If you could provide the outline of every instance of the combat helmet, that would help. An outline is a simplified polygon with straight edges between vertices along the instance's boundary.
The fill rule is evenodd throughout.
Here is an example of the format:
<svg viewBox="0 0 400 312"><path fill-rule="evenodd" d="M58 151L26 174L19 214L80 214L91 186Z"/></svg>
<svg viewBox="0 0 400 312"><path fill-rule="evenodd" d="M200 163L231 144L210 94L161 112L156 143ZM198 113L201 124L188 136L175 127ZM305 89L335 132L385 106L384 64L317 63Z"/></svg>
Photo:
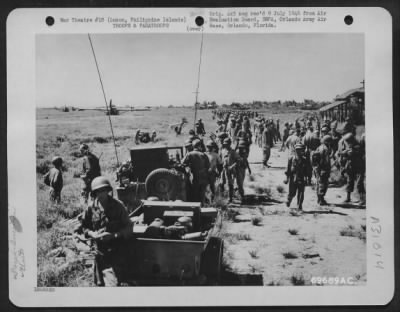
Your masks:
<svg viewBox="0 0 400 312"><path fill-rule="evenodd" d="M60 156L56 156L52 158L52 164L55 166L61 165L63 161L61 157Z"/></svg>
<svg viewBox="0 0 400 312"><path fill-rule="evenodd" d="M223 142L223 145L229 145L230 146L232 142L230 138L228 137L229 138L225 138Z"/></svg>
<svg viewBox="0 0 400 312"><path fill-rule="evenodd" d="M111 190L112 188L110 182L107 178L103 176L99 176L92 180L91 187L92 192L94 192L105 188Z"/></svg>
<svg viewBox="0 0 400 312"><path fill-rule="evenodd" d="M321 141L323 144L330 143L332 141L332 137L329 135L325 135L322 139Z"/></svg>

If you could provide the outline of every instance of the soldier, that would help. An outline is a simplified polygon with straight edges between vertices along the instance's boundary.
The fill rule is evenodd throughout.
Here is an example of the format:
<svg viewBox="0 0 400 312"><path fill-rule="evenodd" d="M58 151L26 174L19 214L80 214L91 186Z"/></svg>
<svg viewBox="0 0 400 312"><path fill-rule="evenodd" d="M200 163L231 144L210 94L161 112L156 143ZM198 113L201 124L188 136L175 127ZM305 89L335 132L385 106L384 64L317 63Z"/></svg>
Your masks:
<svg viewBox="0 0 400 312"><path fill-rule="evenodd" d="M288 140L289 135L290 127L289 129L289 124L290 123L286 122L285 121L284 126L282 140L282 144L280 150L280 151L284 151L285 149L285 145L287 138Z"/></svg>
<svg viewBox="0 0 400 312"><path fill-rule="evenodd" d="M243 120L242 126L244 130L248 130L250 133L250 121L248 117L249 116L245 116Z"/></svg>
<svg viewBox="0 0 400 312"><path fill-rule="evenodd" d="M341 161L344 165L343 172L347 177L346 192L347 195L344 203L351 203L351 194L354 190L354 184L357 184L357 189L360 196L360 202L363 203L365 202L365 194L364 181L365 168L361 144L358 142L352 133L347 133L343 138L343 142L344 146L342 150L338 154L341 159Z"/></svg>
<svg viewBox="0 0 400 312"><path fill-rule="evenodd" d="M214 200L216 191L215 188L216 178L221 175L222 167L222 160L220 156L217 151L218 146L217 145L214 141L210 140L209 140L206 145L206 146L208 150L206 153L207 157L208 156L210 164L209 175L209 180L210 188L212 195L212 200Z"/></svg>
<svg viewBox="0 0 400 312"><path fill-rule="evenodd" d="M235 149L237 149L239 145L239 142L242 141L248 146L246 147L249 153L250 146L252 141L252 135L249 128L246 128L245 123L244 125L243 123L242 128L237 134L236 146Z"/></svg>
<svg viewBox="0 0 400 312"><path fill-rule="evenodd" d="M83 161L82 172L81 177L84 183L81 195L82 195L85 203L87 203L91 189L91 184L93 179L101 175L101 171L99 163L99 159L93 154L89 151L89 146L83 143L80 147L80 151L83 156Z"/></svg>
<svg viewBox="0 0 400 312"><path fill-rule="evenodd" d="M287 168L285 173L287 178L283 181L286 185L289 181L289 187L288 198L286 203L287 207L290 207L291 202L297 191L297 205L299 210L302 210L302 205L304 198L304 191L306 183L307 176L308 160L304 153L305 147L302 143L298 142L295 146L296 155L291 155L288 160Z"/></svg>
<svg viewBox="0 0 400 312"><path fill-rule="evenodd" d="M289 133L290 134L285 143L285 147L288 148L289 152L289 155L295 155L295 145L299 142L301 142L300 133L300 128L296 128L296 130L290 130Z"/></svg>
<svg viewBox="0 0 400 312"><path fill-rule="evenodd" d="M246 172L246 168L249 172L250 175L251 173L251 169L248 162L247 157L248 159L248 146L246 142L242 140L243 141L239 141L238 148L239 149L238 153L240 158L238 162L236 173L236 179L239 192L240 195L243 201L244 195L244 190L243 185L245 177Z"/></svg>
<svg viewBox="0 0 400 312"><path fill-rule="evenodd" d="M308 160L307 175L307 184L311 186L312 175L313 169L311 164L312 162L312 153L318 148L320 144L320 140L317 134L313 131L313 127L309 126L308 130L304 137L303 136L302 142L305 147L305 156Z"/></svg>
<svg viewBox="0 0 400 312"><path fill-rule="evenodd" d="M185 154L187 154L192 151L193 151L192 141L189 139L187 139L184 144L185 150Z"/></svg>
<svg viewBox="0 0 400 312"><path fill-rule="evenodd" d="M280 141L282 140L280 130L280 121L281 120L277 119L276 124L276 139Z"/></svg>
<svg viewBox="0 0 400 312"><path fill-rule="evenodd" d="M268 161L270 157L271 151L272 146L273 148L273 135L272 128L271 124L268 124L263 132L262 137L263 157L263 163L267 168L271 167L268 165Z"/></svg>
<svg viewBox="0 0 400 312"><path fill-rule="evenodd" d="M223 164L223 177L222 181L220 185L221 190L223 190L225 182L229 183L228 184L229 190L229 202L232 202L233 198L234 186L233 187L236 168L239 160L239 156L231 147L232 142L230 138L226 138L223 143L223 147L221 152L221 156Z"/></svg>
<svg viewBox="0 0 400 312"><path fill-rule="evenodd" d="M327 205L327 204L324 198L328 188L328 185L331 168L330 157L331 152L330 149L330 145L332 140L330 136L326 134L321 141L321 145L317 149L312 155L312 160L315 176L316 174L317 186L317 191L318 203L322 205Z"/></svg>
<svg viewBox="0 0 400 312"><path fill-rule="evenodd" d="M84 212L81 219L81 225L76 231L83 234L94 241L97 246L98 251L95 257L94 273L94 281L97 286L104 286L104 281L102 271L111 265L116 275L119 286L124 282L124 267L126 256L127 242L132 234L132 225L126 208L123 203L111 196L112 188L108 179L102 176L94 178L91 184L92 193L95 199L93 202Z"/></svg>
<svg viewBox="0 0 400 312"><path fill-rule="evenodd" d="M236 123L236 119L231 119L230 126L228 128L228 134L232 141L235 142L236 140L236 132L237 128L236 130L237 125Z"/></svg>
<svg viewBox="0 0 400 312"><path fill-rule="evenodd" d="M52 164L55 166L49 170L44 176L44 183L50 187L49 196L50 196L50 200L57 203L60 203L61 199L61 191L63 187L62 166L62 158L58 156L54 156L52 160Z"/></svg>
<svg viewBox="0 0 400 312"><path fill-rule="evenodd" d="M227 139L228 135L226 132L221 132L216 136L218 137L218 141L219 149L222 149L223 142L225 139L226 137Z"/></svg>
<svg viewBox="0 0 400 312"><path fill-rule="evenodd" d="M199 119L196 124L196 131L197 135L199 135L204 136L206 133L204 125L202 121L202 119Z"/></svg>
<svg viewBox="0 0 400 312"><path fill-rule="evenodd" d="M192 193L192 197L191 201L201 202L202 206L205 202L205 196L206 188L209 182L209 178L208 174L210 167L210 163L209 159L206 154L201 151L201 144L200 140L194 140L192 143L193 147L193 151L186 154L182 162L185 167L189 168L192 174L192 181L191 185Z"/></svg>

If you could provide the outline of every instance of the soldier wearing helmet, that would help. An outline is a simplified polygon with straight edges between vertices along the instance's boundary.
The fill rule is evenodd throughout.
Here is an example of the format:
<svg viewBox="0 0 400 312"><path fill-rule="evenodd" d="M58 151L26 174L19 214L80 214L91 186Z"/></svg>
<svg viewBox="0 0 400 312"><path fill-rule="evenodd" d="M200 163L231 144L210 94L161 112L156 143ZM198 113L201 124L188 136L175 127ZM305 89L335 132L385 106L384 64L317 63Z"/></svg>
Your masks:
<svg viewBox="0 0 400 312"><path fill-rule="evenodd" d="M338 156L340 160L342 174L346 176L346 193L347 195L344 203L351 203L351 194L354 190L355 183L360 197L360 204L365 204L365 189L364 185L365 167L365 155L362 146L363 142L359 142L350 131L343 136L340 150L338 150Z"/></svg>
<svg viewBox="0 0 400 312"><path fill-rule="evenodd" d="M226 181L228 183L229 191L229 202L232 202L233 198L234 188L233 189L235 174L236 176L236 167L240 158L238 154L231 147L232 142L230 138L226 138L223 142L223 147L221 152L221 156L223 164L223 175L222 180L220 184L220 188L223 192Z"/></svg>
<svg viewBox="0 0 400 312"><path fill-rule="evenodd" d="M246 146L247 151L249 152L250 147L252 140L252 134L249 128L246 128L246 127L243 123L242 128L242 129L238 131L236 141L236 148L237 150L240 141L242 142L242 146L244 143Z"/></svg>
<svg viewBox="0 0 400 312"><path fill-rule="evenodd" d="M319 147L320 143L320 139L316 132L315 133L312 126L310 126L307 131L305 135L302 139L302 142L305 147L305 156L308 160L307 177L307 184L311 186L312 174L312 165L311 167L312 159L312 155L317 148Z"/></svg>
<svg viewBox="0 0 400 312"><path fill-rule="evenodd" d="M206 145L207 149L206 155L208 156L210 164L209 175L209 182L210 188L212 195L212 200L214 200L216 191L215 189L215 185L217 177L221 175L222 169L222 160L219 154L218 153L218 147L216 143L212 140L209 140Z"/></svg>
<svg viewBox="0 0 400 312"><path fill-rule="evenodd" d="M284 124L282 140L282 144L280 150L280 151L284 151L286 146L285 145L286 142L288 138L291 134L290 133L289 123L287 122L284 123Z"/></svg>
<svg viewBox="0 0 400 312"><path fill-rule="evenodd" d="M87 203L91 189L91 184L93 179L101 175L101 171L99 162L99 158L89 151L89 148L87 144L82 144L80 147L80 151L83 156L83 161L81 177L84 183L81 194L83 198L85 203Z"/></svg>
<svg viewBox="0 0 400 312"><path fill-rule="evenodd" d="M269 167L268 163L271 153L271 148L272 148L274 144L273 140L274 140L273 126L270 122L265 128L262 134L262 138L263 158L263 162L264 166Z"/></svg>
<svg viewBox="0 0 400 312"><path fill-rule="evenodd" d="M186 153L186 154L192 151L193 151L192 141L189 139L187 139L184 144L185 149Z"/></svg>
<svg viewBox="0 0 400 312"><path fill-rule="evenodd" d="M326 205L327 204L324 198L327 191L328 187L329 178L331 170L331 159L330 161L331 152L330 147L332 140L331 136L326 135L321 139L321 144L316 150L313 154L313 169L316 177L317 183L317 191L318 203L322 205Z"/></svg>
<svg viewBox="0 0 400 312"><path fill-rule="evenodd" d="M289 183L289 189L288 196L286 204L289 208L293 198L297 195L297 207L301 212L304 199L304 192L305 186L307 182L307 172L309 165L308 166L309 161L305 155L305 146L301 142L297 142L295 146L295 154L289 156L287 167L286 172L285 170L286 178L284 181L285 184Z"/></svg>
<svg viewBox="0 0 400 312"><path fill-rule="evenodd" d="M56 156L52 158L52 163L54 167L49 170L44 176L44 183L50 187L49 196L50 196L50 200L57 203L60 203L61 199L61 191L63 187L62 167L62 163L63 163L62 159L60 156Z"/></svg>
<svg viewBox="0 0 400 312"><path fill-rule="evenodd" d="M206 188L209 182L209 174L210 164L209 159L205 153L201 151L202 146L202 142L197 139L192 142L193 147L193 151L187 153L181 163L188 169L189 169L192 176L190 188L191 192L189 201L201 202L203 205L205 202L205 196Z"/></svg>
<svg viewBox="0 0 400 312"><path fill-rule="evenodd" d="M197 121L195 126L196 130L196 134L200 136L204 136L206 133L204 125L202 121L202 119L198 119L198 121Z"/></svg>
<svg viewBox="0 0 400 312"><path fill-rule="evenodd" d="M248 159L248 145L246 141L241 140L238 144L238 153L239 157L238 164L236 168L236 179L239 192L239 193L243 201L244 195L244 190L243 186L246 173L246 168L249 172L250 175L251 173L251 169L248 162L247 157Z"/></svg>
<svg viewBox="0 0 400 312"><path fill-rule="evenodd" d="M289 155L294 155L296 154L295 149L295 145L299 142L301 142L300 133L300 128L296 128L295 130L293 129L290 130L289 133L290 134L285 143L285 147L288 148L289 152Z"/></svg>
<svg viewBox="0 0 400 312"><path fill-rule="evenodd" d="M112 188L109 180L102 176L94 178L91 184L92 193L94 197L94 201L83 213L81 221L81 225L76 231L83 234L87 237L92 239L97 245L98 252L95 257L94 273L94 278L96 286L104 286L103 270L111 266L116 274L119 285L124 281L123 262L126 257L126 244L132 234L132 225L126 208L123 203L111 196Z"/></svg>

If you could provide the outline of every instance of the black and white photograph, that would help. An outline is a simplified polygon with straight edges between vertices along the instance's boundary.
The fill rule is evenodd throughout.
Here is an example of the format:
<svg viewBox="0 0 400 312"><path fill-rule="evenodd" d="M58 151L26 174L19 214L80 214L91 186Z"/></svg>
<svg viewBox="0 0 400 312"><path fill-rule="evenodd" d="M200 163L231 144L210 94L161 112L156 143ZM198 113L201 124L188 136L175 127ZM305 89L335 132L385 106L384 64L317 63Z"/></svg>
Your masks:
<svg viewBox="0 0 400 312"><path fill-rule="evenodd" d="M80 35L41 35L36 38L37 64L37 173L38 286L199 285L259 285L263 286L333 284L363 285L366 281L365 122L364 37L358 34L292 34L218 35L196 34L158 35L138 34Z"/></svg>
<svg viewBox="0 0 400 312"><path fill-rule="evenodd" d="M375 214L369 199L380 191L381 196L393 192L383 181L380 187L371 188L377 169L370 167L378 152L368 154L369 144L377 144L376 125L371 117L371 99L376 99L376 88L371 88L368 71L375 65L368 63L365 32L284 31L230 32L207 31L213 21L223 21L224 15L210 14L205 20L197 18L188 32L158 32L153 29L162 26L163 20L137 18L136 25L152 25L152 31L115 31L45 32L35 34L33 42L33 105L34 159L35 201L30 211L35 240L29 241L35 245L33 283L35 291L49 294L67 289L94 289L133 288L151 291L160 287L210 291L221 289L252 289L256 286L267 291L298 288L363 289L373 281L371 270L385 270L386 262L376 256L381 250L376 228L385 222ZM133 25L114 14L107 18L117 25ZM288 13L274 18L287 23L297 15ZM15 216L23 213L15 204L9 214ZM234 27L245 27L233 18L227 17ZM307 18L321 18L322 11L316 11L317 16L307 12ZM14 240L20 233L14 233L18 218L13 216ZM75 23L91 23L77 15ZM376 254L373 261L370 255L372 246ZM21 249L13 254L21 259Z"/></svg>

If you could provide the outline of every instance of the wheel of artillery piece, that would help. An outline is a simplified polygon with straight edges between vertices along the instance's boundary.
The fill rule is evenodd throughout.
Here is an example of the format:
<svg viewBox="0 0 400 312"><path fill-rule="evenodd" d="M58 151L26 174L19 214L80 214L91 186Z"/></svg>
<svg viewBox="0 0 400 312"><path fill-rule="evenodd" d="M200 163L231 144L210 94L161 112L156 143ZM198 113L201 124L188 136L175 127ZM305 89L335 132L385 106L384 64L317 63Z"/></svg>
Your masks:
<svg viewBox="0 0 400 312"><path fill-rule="evenodd" d="M175 173L170 170L164 168L160 168L153 171L148 175L145 182L145 186L148 196L155 196L162 200L175 200L179 191L179 177Z"/></svg>
<svg viewBox="0 0 400 312"><path fill-rule="evenodd" d="M207 276L207 285L216 285L220 284L221 280L222 263L223 253L223 239L216 237L210 237L209 241L205 250L202 255L200 270L200 274Z"/></svg>

